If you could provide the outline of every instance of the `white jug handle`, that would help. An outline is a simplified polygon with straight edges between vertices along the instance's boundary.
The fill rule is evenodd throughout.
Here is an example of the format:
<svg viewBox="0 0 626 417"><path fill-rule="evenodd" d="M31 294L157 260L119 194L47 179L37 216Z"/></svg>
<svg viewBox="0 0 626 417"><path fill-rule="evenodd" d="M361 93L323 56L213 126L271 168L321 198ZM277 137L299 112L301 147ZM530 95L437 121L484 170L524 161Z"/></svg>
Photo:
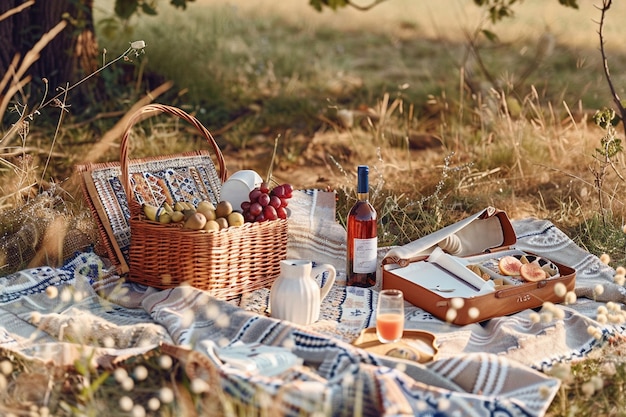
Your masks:
<svg viewBox="0 0 626 417"><path fill-rule="evenodd" d="M312 276L315 277L325 271L328 271L328 276L323 286L321 287L320 300L323 300L327 295L334 283L336 278L336 269L332 265L328 264L321 264L316 266L312 270Z"/></svg>

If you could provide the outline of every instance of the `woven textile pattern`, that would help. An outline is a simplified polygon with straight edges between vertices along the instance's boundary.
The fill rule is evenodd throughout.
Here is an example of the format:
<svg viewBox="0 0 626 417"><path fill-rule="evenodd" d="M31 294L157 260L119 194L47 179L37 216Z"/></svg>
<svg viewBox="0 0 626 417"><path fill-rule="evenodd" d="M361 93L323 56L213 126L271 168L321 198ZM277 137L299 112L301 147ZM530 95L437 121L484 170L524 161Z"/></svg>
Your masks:
<svg viewBox="0 0 626 417"><path fill-rule="evenodd" d="M129 167L131 174L131 182L136 200L140 203L146 203L159 206L165 202L172 204L177 201L186 201L196 204L205 199L215 203L219 202L219 192L221 188L221 182L217 176L213 162L208 156L179 156L175 158L168 158L131 163ZM118 246L127 262L130 242L130 227L128 221L130 214L125 191L120 179L120 166L114 165L92 170L90 173L97 195L91 197L95 204L100 204L106 216L98 221L110 224L112 235L111 243Z"/></svg>

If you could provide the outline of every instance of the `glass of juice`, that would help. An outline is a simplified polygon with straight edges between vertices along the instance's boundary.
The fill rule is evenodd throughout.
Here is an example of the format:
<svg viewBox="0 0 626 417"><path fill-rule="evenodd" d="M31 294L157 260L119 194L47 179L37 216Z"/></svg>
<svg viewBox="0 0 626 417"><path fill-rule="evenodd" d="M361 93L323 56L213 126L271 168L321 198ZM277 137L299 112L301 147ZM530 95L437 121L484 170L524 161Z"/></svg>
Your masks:
<svg viewBox="0 0 626 417"><path fill-rule="evenodd" d="M376 331L378 339L382 343L391 343L396 342L402 338L404 327L404 301L402 291L394 289L388 289L379 291L376 314Z"/></svg>

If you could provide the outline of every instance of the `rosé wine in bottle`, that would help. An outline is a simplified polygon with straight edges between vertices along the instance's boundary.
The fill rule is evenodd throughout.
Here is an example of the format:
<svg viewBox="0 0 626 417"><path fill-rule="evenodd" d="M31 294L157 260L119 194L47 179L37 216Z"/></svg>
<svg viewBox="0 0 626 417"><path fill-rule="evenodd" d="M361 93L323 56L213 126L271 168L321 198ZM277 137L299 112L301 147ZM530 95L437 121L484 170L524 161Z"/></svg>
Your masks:
<svg viewBox="0 0 626 417"><path fill-rule="evenodd" d="M377 255L377 213L369 201L369 167L361 164L358 168L357 201L351 209L347 218L347 286L370 287L376 285Z"/></svg>

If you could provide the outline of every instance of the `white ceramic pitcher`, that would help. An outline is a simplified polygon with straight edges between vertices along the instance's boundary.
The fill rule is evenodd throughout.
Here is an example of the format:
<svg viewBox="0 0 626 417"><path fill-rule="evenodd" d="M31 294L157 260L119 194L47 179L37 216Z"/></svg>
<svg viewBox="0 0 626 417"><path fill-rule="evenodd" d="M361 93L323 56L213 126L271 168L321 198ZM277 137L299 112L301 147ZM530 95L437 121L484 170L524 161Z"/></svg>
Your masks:
<svg viewBox="0 0 626 417"><path fill-rule="evenodd" d="M270 291L270 316L279 319L305 325L313 323L319 319L321 302L327 295L335 281L337 271L331 264L321 264L314 267L310 260L288 259L280 262L280 274L273 284ZM328 271L328 278L321 288L314 278L325 271Z"/></svg>

